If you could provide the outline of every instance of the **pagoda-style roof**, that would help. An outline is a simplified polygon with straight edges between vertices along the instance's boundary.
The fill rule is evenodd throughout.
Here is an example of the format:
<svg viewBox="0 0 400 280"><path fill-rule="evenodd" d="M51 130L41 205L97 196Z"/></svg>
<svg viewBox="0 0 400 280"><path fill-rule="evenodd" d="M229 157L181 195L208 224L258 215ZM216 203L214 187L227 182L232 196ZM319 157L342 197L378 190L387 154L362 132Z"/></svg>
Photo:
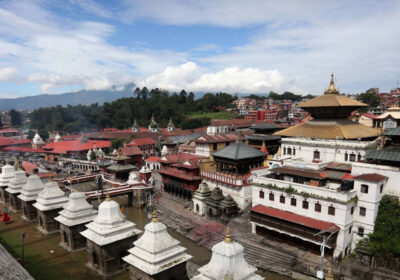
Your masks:
<svg viewBox="0 0 400 280"><path fill-rule="evenodd" d="M68 203L63 206L64 209L59 213L61 214L54 219L61 223L69 227L77 225L82 224L88 223L94 220L97 215L97 211L93 207L92 205L87 202L85 195L81 192L72 192L69 196Z"/></svg>
<svg viewBox="0 0 400 280"><path fill-rule="evenodd" d="M209 196L206 202L207 205L210 205L215 207L219 205L224 199L223 193L221 189L218 187L216 187L212 192L211 196Z"/></svg>
<svg viewBox="0 0 400 280"><path fill-rule="evenodd" d="M99 205L99 210L98 214L94 220L90 223L86 225L87 229L81 233L84 237L96 244L102 246L134 236L142 232L137 229L135 224L125 219L125 215L121 213L119 204L113 200L112 201L108 195L107 196L106 200Z"/></svg>
<svg viewBox="0 0 400 280"><path fill-rule="evenodd" d="M19 198L23 201L32 201L36 200L39 194L43 189L44 185L39 176L35 175L28 176L27 183L22 186L21 194L17 197Z"/></svg>
<svg viewBox="0 0 400 280"><path fill-rule="evenodd" d="M294 126L288 128L275 133L275 135L283 136L296 137L300 137L322 139L347 139L370 138L379 136L380 132L378 129L369 127L359 123L356 123L348 119L315 119L305 123Z"/></svg>
<svg viewBox="0 0 400 280"><path fill-rule="evenodd" d="M232 240L229 228L227 228L227 232L224 241L221 242L213 246L211 259L209 263L199 268L198 271L200 274L192 278L192 280L226 279L243 280L263 280L264 278L256 274L257 268L248 264L244 257L244 249L242 245Z"/></svg>
<svg viewBox="0 0 400 280"><path fill-rule="evenodd" d="M156 214L154 211L152 221L145 226L145 230L143 234L134 244L135 246L128 251L129 253L123 260L134 267L139 269L149 275L155 275L189 260L192 257L186 253L186 248L180 245L180 242L168 234L167 228L163 223L159 222Z"/></svg>
<svg viewBox="0 0 400 280"><path fill-rule="evenodd" d="M20 193L23 187L26 183L27 182L27 178L25 172L25 171L20 170L15 172L15 176L9 181L8 188L6 188L6 191L10 193Z"/></svg>
<svg viewBox="0 0 400 280"><path fill-rule="evenodd" d="M265 153L248 145L244 143L238 142L237 142L223 148L212 154L215 157L223 158L233 160L239 160L255 158L260 157L265 157L266 155Z"/></svg>
<svg viewBox="0 0 400 280"><path fill-rule="evenodd" d="M200 200L204 200L208 198L212 193L208 186L208 185L204 179L203 180L201 184L200 184L198 189L194 192L193 198L199 199Z"/></svg>
<svg viewBox="0 0 400 280"><path fill-rule="evenodd" d="M68 196L67 198L62 190L61 190L56 182L48 182L47 184L46 182L44 189L40 192L36 201L37 202L32 205L36 208L41 211L48 211L56 209L62 208L64 204L68 202Z"/></svg>
<svg viewBox="0 0 400 280"><path fill-rule="evenodd" d="M224 200L220 203L220 206L226 208L237 208L238 206L237 204L230 195L227 195Z"/></svg>

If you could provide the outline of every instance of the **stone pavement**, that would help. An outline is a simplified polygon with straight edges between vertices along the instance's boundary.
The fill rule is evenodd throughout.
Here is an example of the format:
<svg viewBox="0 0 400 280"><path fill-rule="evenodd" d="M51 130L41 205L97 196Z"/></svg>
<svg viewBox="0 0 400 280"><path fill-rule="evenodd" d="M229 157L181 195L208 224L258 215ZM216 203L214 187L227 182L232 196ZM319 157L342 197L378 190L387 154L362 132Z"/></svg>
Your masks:
<svg viewBox="0 0 400 280"><path fill-rule="evenodd" d="M18 262L14 257L10 255L6 249L0 244L0 279L15 280L32 280L34 279Z"/></svg>

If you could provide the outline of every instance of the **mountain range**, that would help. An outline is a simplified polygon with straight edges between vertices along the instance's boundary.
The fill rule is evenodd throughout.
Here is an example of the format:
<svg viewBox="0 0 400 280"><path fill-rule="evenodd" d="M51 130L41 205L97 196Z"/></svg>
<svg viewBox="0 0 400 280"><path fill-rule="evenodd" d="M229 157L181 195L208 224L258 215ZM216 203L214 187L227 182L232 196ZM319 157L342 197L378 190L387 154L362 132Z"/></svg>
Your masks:
<svg viewBox="0 0 400 280"><path fill-rule="evenodd" d="M127 97L132 97L136 86L133 82L119 87L115 86L108 90L83 90L59 94L43 94L16 98L4 99L0 99L0 111L7 111L12 109L19 110L26 110L31 111L40 107L47 107L60 105L64 106L71 105L89 105L97 102L100 105L106 102L111 102L117 99Z"/></svg>

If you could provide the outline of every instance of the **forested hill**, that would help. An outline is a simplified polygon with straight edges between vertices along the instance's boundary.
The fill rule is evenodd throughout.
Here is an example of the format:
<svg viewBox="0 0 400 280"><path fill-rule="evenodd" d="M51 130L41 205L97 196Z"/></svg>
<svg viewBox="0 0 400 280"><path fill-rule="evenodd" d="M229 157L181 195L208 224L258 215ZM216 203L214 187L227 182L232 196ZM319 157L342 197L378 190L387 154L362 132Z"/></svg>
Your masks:
<svg viewBox="0 0 400 280"><path fill-rule="evenodd" d="M0 99L0 111L7 111L12 109L21 110L19 109L33 110L42 107L48 107L60 105L64 106L71 105L89 105L95 103L102 104L106 102L111 102L118 99L126 97L133 97L133 93L135 88L135 84L131 83L126 85L123 89L118 89L114 88L109 90L84 90L60 94L43 94L39 95L8 99Z"/></svg>

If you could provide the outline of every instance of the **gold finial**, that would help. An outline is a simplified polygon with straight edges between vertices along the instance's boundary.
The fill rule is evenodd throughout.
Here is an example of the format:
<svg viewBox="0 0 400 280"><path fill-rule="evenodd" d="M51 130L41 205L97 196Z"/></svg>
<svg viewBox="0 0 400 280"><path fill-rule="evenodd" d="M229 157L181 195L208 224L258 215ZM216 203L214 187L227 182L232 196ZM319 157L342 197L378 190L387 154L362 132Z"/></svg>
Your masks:
<svg viewBox="0 0 400 280"><path fill-rule="evenodd" d="M111 199L109 194L107 191L106 196L106 200L104 201L111 201Z"/></svg>
<svg viewBox="0 0 400 280"><path fill-rule="evenodd" d="M7 157L6 159L6 165L10 164L9 163L9 159Z"/></svg>
<svg viewBox="0 0 400 280"><path fill-rule="evenodd" d="M332 269L330 266L329 268L325 279L328 280L334 280L333 273L332 274Z"/></svg>
<svg viewBox="0 0 400 280"><path fill-rule="evenodd" d="M339 91L335 88L334 79L334 73L332 73L331 76L330 86L329 86L328 90L325 91L325 94L339 94Z"/></svg>
<svg viewBox="0 0 400 280"><path fill-rule="evenodd" d="M15 170L19 171L20 169L19 162L17 161L16 160L15 164L14 168L15 166Z"/></svg>
<svg viewBox="0 0 400 280"><path fill-rule="evenodd" d="M158 219L157 214L155 210L153 210L152 215L152 222L158 222Z"/></svg>
<svg viewBox="0 0 400 280"><path fill-rule="evenodd" d="M229 226L226 228L226 232L224 241L227 243L231 243L232 241L232 236L230 231L230 227Z"/></svg>

